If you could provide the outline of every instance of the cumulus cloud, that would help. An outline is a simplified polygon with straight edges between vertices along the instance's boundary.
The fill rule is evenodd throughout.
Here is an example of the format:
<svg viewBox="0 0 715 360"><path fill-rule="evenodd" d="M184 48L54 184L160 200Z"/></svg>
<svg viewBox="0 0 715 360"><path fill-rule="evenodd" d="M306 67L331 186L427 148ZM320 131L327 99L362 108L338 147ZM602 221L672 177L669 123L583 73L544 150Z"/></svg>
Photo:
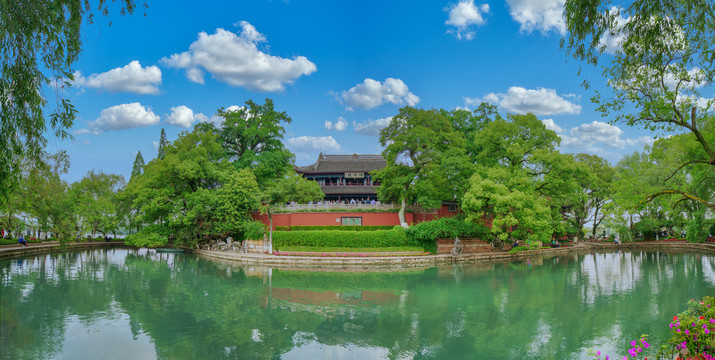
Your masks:
<svg viewBox="0 0 715 360"><path fill-rule="evenodd" d="M295 137L289 138L286 142L287 146L292 150L299 152L314 151L319 151L335 152L340 150L340 146L332 136L319 137L309 136L301 136L299 137Z"/></svg>
<svg viewBox="0 0 715 360"><path fill-rule="evenodd" d="M371 109L386 103L390 103L398 105L405 103L410 106L414 106L420 101L419 97L413 94L402 80L393 78L387 78L383 83L366 77L363 83L358 84L350 89L342 92L342 102L347 104L347 109L351 110L355 107L367 110Z"/></svg>
<svg viewBox="0 0 715 360"><path fill-rule="evenodd" d="M563 15L565 0L507 0L511 17L520 24L520 31L523 33L530 33L537 30L544 34L552 30L557 31L560 35L565 35L566 30L565 21Z"/></svg>
<svg viewBox="0 0 715 360"><path fill-rule="evenodd" d="M89 123L89 129L92 133L97 134L108 131L115 130L124 130L158 124L161 117L156 115L149 109L137 102L138 103L121 104L102 110L99 117L96 120Z"/></svg>
<svg viewBox="0 0 715 360"><path fill-rule="evenodd" d="M483 15L489 12L489 5L487 4L476 5L473 0L462 0L458 3L453 5L447 9L449 12L449 17L445 24L454 27L447 32L455 34L458 39L472 40L476 32L472 30L472 26L481 26L486 22Z"/></svg>
<svg viewBox="0 0 715 360"><path fill-rule="evenodd" d="M271 92L284 91L286 84L292 84L299 76L311 74L317 70L316 65L303 56L296 56L291 59L278 57L265 53L258 48L259 44L265 42L266 38L261 34L249 23L244 20L237 24L243 30L238 34L219 28L211 35L204 32L199 33L198 39L191 44L188 51L172 55L160 61L170 67L185 69L187 78L191 81L204 84L204 71L211 73L213 77L230 85L242 87L252 90Z"/></svg>
<svg viewBox="0 0 715 360"><path fill-rule="evenodd" d="M542 122L548 130L551 130L557 133L561 133L563 132L563 128L562 128L555 123L553 119L543 119Z"/></svg>
<svg viewBox="0 0 715 360"><path fill-rule="evenodd" d="M193 110L183 105L171 108L171 114L165 116L165 121L169 124L185 128L191 127L193 123L202 121L203 122L208 121L208 117L201 113L194 113Z"/></svg>
<svg viewBox="0 0 715 360"><path fill-rule="evenodd" d="M642 136L632 139L627 139L625 140L627 145L632 146L636 146L643 147L647 145L650 146L655 142L655 138L654 138L650 136Z"/></svg>
<svg viewBox="0 0 715 360"><path fill-rule="evenodd" d="M339 117L337 121L334 124L332 121L326 120L324 124L325 128L325 129L330 130L343 131L347 129L348 123L343 117Z"/></svg>
<svg viewBox="0 0 715 360"><path fill-rule="evenodd" d="M483 102L488 102L496 105L510 112L522 114L528 113L532 113L536 115L577 114L581 112L581 106L571 102L558 95L554 89L539 88L535 89L526 89L522 87L510 87L506 94L500 93L490 93L480 99L475 99L465 98L465 104L470 105L477 104Z"/></svg>
<svg viewBox="0 0 715 360"><path fill-rule="evenodd" d="M596 121L591 122L593 123L585 123L570 130L571 136L562 137L562 145L567 146L583 146L588 147L593 146L598 143L609 147L623 149L627 143L621 138L622 130L616 126L611 125L607 123Z"/></svg>
<svg viewBox="0 0 715 360"><path fill-rule="evenodd" d="M86 78L78 70L74 74L74 80L73 84L78 87L87 87L107 90L114 93L119 92L128 92L138 94L159 94L159 86L162 81L160 69L156 66L142 67L139 62L135 60L123 67L113 69L103 73L95 73Z"/></svg>
<svg viewBox="0 0 715 360"><path fill-rule="evenodd" d="M379 136L380 131L384 128L388 126L392 120L392 117L388 117L375 120L372 120L361 123L353 123L354 131L359 134L363 135L372 136Z"/></svg>

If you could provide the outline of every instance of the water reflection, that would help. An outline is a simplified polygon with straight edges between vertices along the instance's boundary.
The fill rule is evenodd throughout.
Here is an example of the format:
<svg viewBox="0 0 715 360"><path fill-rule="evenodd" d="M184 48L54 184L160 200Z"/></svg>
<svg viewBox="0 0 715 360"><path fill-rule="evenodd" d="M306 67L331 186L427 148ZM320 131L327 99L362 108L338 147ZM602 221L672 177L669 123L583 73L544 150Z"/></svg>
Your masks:
<svg viewBox="0 0 715 360"><path fill-rule="evenodd" d="M581 359L584 349L596 346L612 354L641 333L650 333L655 342L666 335L669 316L681 310L687 299L715 294L715 257L706 255L645 252L604 253L486 264L468 264L395 272L366 272L294 271L238 266L182 254L158 253L148 250L106 249L46 255L0 262L1 358L160 358L187 359L191 358L258 359L448 358L461 359L544 358Z"/></svg>

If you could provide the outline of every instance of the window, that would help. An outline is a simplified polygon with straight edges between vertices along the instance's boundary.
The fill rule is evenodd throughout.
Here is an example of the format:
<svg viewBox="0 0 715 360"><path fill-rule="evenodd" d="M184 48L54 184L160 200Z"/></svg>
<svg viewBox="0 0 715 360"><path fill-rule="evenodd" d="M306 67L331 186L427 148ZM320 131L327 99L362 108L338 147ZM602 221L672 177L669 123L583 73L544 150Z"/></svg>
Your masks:
<svg viewBox="0 0 715 360"><path fill-rule="evenodd" d="M346 226L356 226L354 225L361 226L362 224L362 217L341 217L341 225Z"/></svg>

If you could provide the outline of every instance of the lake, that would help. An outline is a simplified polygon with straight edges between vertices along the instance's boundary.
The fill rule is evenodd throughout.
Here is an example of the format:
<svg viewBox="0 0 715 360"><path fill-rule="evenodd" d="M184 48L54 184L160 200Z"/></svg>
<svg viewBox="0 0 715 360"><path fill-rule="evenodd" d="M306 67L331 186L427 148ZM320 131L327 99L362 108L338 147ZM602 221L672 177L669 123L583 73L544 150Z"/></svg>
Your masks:
<svg viewBox="0 0 715 360"><path fill-rule="evenodd" d="M668 338L671 317L686 308L687 300L715 294L715 255L636 251L573 255L511 262L496 262L389 271L319 271L272 269L219 262L190 254L157 253L153 250L112 248L32 256L20 259L0 260L0 359L421 359L584 359L586 349L594 348L611 355L627 355L628 342L647 332L651 345Z"/></svg>

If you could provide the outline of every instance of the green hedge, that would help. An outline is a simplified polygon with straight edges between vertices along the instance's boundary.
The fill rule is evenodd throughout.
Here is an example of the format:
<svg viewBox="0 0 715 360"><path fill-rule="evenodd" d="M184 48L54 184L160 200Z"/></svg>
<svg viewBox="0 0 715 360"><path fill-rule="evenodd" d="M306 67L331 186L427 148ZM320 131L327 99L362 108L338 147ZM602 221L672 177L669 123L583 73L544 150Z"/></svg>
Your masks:
<svg viewBox="0 0 715 360"><path fill-rule="evenodd" d="M162 246L166 245L169 239L154 232L146 231L146 229L142 229L140 232L127 236L124 241L127 246L140 247L146 247L150 248Z"/></svg>
<svg viewBox="0 0 715 360"><path fill-rule="evenodd" d="M0 245L9 245L20 244L17 238L4 238L0 239ZM37 238L33 240L27 237L24 239L29 243L40 243L44 241L53 241L53 239L41 239Z"/></svg>
<svg viewBox="0 0 715 360"><path fill-rule="evenodd" d="M335 230L313 231L281 231L273 233L273 247L279 249L283 246L305 246L328 247L368 248L383 247L408 246L419 246L419 244L409 242L407 238L405 230L398 226L390 230L360 231L345 231Z"/></svg>
<svg viewBox="0 0 715 360"><path fill-rule="evenodd" d="M458 236L462 238L473 238L489 240L489 230L485 225L466 222L461 218L455 216L450 218L441 218L437 220L427 222L423 222L412 226L407 230L408 241L417 245L422 246L425 251L432 253L436 253L436 240L441 238L448 239L452 239Z"/></svg>
<svg viewBox="0 0 715 360"><path fill-rule="evenodd" d="M327 230L346 231L369 231L386 230L390 230L395 227L391 225L379 226L360 226L356 225L352 226L346 226L334 225L332 226L292 226L288 227L282 226L278 226L274 227L275 231L319 231Z"/></svg>

